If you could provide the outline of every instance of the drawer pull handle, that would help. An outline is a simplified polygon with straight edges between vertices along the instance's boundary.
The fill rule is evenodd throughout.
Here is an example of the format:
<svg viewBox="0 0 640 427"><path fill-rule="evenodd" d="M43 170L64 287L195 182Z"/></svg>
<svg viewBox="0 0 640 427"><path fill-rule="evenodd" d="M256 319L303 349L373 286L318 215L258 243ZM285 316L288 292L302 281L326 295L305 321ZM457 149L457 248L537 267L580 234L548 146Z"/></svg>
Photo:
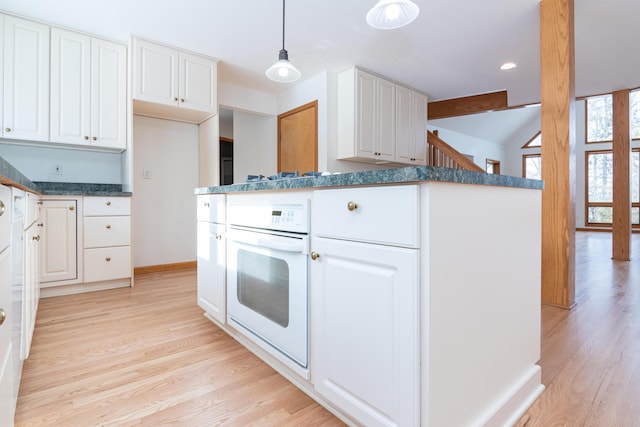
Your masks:
<svg viewBox="0 0 640 427"><path fill-rule="evenodd" d="M38 223L37 225L38 227L42 227L45 225L42 223Z"/></svg>
<svg viewBox="0 0 640 427"><path fill-rule="evenodd" d="M36 202L38 205L43 205L43 201L41 200L40 200Z"/></svg>
<svg viewBox="0 0 640 427"><path fill-rule="evenodd" d="M215 235L216 240L222 240L222 235L218 234Z"/></svg>
<svg viewBox="0 0 640 427"><path fill-rule="evenodd" d="M33 241L38 241L40 240L40 236L38 235L34 236L32 238Z"/></svg>
<svg viewBox="0 0 640 427"><path fill-rule="evenodd" d="M316 259L320 258L320 254L319 254L316 252L311 252L310 257L311 255L312 260L318 260Z"/></svg>
<svg viewBox="0 0 640 427"><path fill-rule="evenodd" d="M348 201L347 207L349 211L353 211L357 209L358 207L358 205L354 202L350 201L349 203Z"/></svg>
<svg viewBox="0 0 640 427"><path fill-rule="evenodd" d="M2 216L4 214L5 210L5 204L0 199L0 216Z"/></svg>
<svg viewBox="0 0 640 427"><path fill-rule="evenodd" d="M1 326L4 322L6 318L6 313L4 309L0 308L0 324Z"/></svg>
<svg viewBox="0 0 640 427"><path fill-rule="evenodd" d="M106 227L107 229L111 229L111 225L109 224L107 224Z"/></svg>
<svg viewBox="0 0 640 427"><path fill-rule="evenodd" d="M75 209L75 207L74 206L70 206L69 209L70 211L74 211Z"/></svg>
<svg viewBox="0 0 640 427"><path fill-rule="evenodd" d="M111 257L106 257L106 261L109 262L111 261Z"/></svg>
<svg viewBox="0 0 640 427"><path fill-rule="evenodd" d="M209 206L210 208L210 203L209 202L205 202L204 205L204 206L208 208Z"/></svg>
<svg viewBox="0 0 640 427"><path fill-rule="evenodd" d="M6 132L11 132L11 128L8 127L6 128L5 129Z"/></svg>
<svg viewBox="0 0 640 427"><path fill-rule="evenodd" d="M107 201L106 204L108 206L112 205L111 204L111 201Z"/></svg>

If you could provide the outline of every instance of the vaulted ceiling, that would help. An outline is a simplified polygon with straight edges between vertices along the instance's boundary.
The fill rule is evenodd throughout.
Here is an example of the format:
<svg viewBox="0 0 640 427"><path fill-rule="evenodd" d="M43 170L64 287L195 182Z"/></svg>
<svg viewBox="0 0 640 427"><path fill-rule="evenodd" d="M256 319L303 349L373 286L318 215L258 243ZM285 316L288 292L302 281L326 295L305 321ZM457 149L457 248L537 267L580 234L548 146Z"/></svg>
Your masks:
<svg viewBox="0 0 640 427"><path fill-rule="evenodd" d="M414 0L421 8L420 16L408 26L394 30L375 30L365 23L365 14L377 0L289 0L286 5L286 46L291 60L302 72L304 80L326 70L339 70L350 65L359 65L425 92L433 101L507 89L511 106L539 102L539 0ZM0 0L1 10L124 41L132 34L220 58L220 81L277 94L293 85L273 83L264 77L264 70L275 61L282 42L282 1L276 0ZM618 89L640 87L640 57L637 53L640 0L575 0L576 94L582 96L603 93ZM507 61L517 62L518 68L501 72L498 66Z"/></svg>

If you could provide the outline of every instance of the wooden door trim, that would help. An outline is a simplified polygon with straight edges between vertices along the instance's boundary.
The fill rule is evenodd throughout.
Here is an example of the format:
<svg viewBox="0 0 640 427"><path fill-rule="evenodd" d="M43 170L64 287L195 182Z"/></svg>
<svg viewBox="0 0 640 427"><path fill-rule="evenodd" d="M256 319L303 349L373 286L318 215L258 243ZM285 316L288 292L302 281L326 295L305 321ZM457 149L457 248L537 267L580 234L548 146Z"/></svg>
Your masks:
<svg viewBox="0 0 640 427"><path fill-rule="evenodd" d="M317 112L318 104L318 100L313 101L308 103L286 112L281 114L277 116L277 164L277 170L281 172L281 120L285 118L310 108L315 108L316 112L314 119L316 131L314 135L315 142L314 145L314 156L315 172L318 168L318 116ZM303 171L299 171L302 173Z"/></svg>

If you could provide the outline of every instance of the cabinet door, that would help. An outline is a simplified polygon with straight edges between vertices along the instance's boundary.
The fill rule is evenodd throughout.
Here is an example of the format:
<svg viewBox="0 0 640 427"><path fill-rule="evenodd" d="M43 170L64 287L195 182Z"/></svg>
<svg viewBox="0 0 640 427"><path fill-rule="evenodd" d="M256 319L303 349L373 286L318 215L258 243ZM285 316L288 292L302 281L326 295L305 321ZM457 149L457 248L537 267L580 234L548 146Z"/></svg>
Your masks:
<svg viewBox="0 0 640 427"><path fill-rule="evenodd" d="M395 157L395 140L396 118L396 84L383 79L377 78L376 82L377 86L377 95L376 99L377 109L377 135L376 133L377 158L382 161L393 161Z"/></svg>
<svg viewBox="0 0 640 427"><path fill-rule="evenodd" d="M39 298L39 248L42 237L36 223L25 230L24 249L24 278L23 283L24 289L22 329L22 336L20 352L20 356L23 360L28 358L35 324Z"/></svg>
<svg viewBox="0 0 640 427"><path fill-rule="evenodd" d="M428 101L427 96L417 92L413 92L412 103L412 110L413 124L411 128L414 134L412 140L413 162L418 164L425 165L427 157L427 111Z"/></svg>
<svg viewBox="0 0 640 427"><path fill-rule="evenodd" d="M4 54L4 101L3 109L4 117L3 138L24 139L38 141L48 141L49 134L49 26L5 15Z"/></svg>
<svg viewBox="0 0 640 427"><path fill-rule="evenodd" d="M396 90L396 142L396 161L404 163L411 163L413 156L412 150L414 133L412 129L413 123L413 94L411 90L402 86L398 86Z"/></svg>
<svg viewBox="0 0 640 427"><path fill-rule="evenodd" d="M44 200L42 211L41 251L41 268L40 283L77 279L77 200Z"/></svg>
<svg viewBox="0 0 640 427"><path fill-rule="evenodd" d="M177 50L138 39L134 39L134 99L155 103L176 106L178 105L178 76L179 68L178 57L179 55Z"/></svg>
<svg viewBox="0 0 640 427"><path fill-rule="evenodd" d="M210 112L214 115L217 111L217 62L206 58L181 52L179 56L180 64L180 80L179 85L180 103L180 107Z"/></svg>
<svg viewBox="0 0 640 427"><path fill-rule="evenodd" d="M51 28L51 142L57 142L75 144L88 145L90 136L90 106L91 38L88 36L55 28Z"/></svg>
<svg viewBox="0 0 640 427"><path fill-rule="evenodd" d="M197 224L197 295L198 305L218 321L222 323L226 323L226 301L225 270L226 266L225 255L224 225L198 221Z"/></svg>
<svg viewBox="0 0 640 427"><path fill-rule="evenodd" d="M323 397L366 426L419 426L419 387L420 381L419 358L419 250L398 248L315 237L311 249L319 254L319 258L311 262L311 283L312 343L313 354L312 375L314 386Z"/></svg>
<svg viewBox="0 0 640 427"><path fill-rule="evenodd" d="M0 326L0 425L13 425L14 404L13 393L13 351L17 351L12 346L12 323L17 320L12 318L11 305L11 277L10 266L11 268L10 248L3 249L5 250L0 249L0 285L0 307L2 319Z"/></svg>
<svg viewBox="0 0 640 427"><path fill-rule="evenodd" d="M125 46L100 39L92 38L91 87L91 145L100 147L115 148L123 150L127 149L126 134L127 86L127 55Z"/></svg>
<svg viewBox="0 0 640 427"><path fill-rule="evenodd" d="M356 156L376 159L377 146L375 146L377 126L377 117L376 98L377 94L376 77L360 70L356 70L356 148Z"/></svg>

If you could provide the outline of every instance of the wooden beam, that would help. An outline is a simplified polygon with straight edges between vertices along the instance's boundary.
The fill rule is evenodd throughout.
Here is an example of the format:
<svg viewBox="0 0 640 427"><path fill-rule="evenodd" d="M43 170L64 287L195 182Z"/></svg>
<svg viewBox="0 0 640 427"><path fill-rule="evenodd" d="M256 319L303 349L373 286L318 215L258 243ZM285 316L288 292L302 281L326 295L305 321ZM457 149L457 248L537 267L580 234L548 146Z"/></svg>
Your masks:
<svg viewBox="0 0 640 427"><path fill-rule="evenodd" d="M631 216L630 177L630 161L631 157L630 134L630 90L621 90L613 93L613 214L612 260L628 261L631 259L631 235L632 231Z"/></svg>
<svg viewBox="0 0 640 427"><path fill-rule="evenodd" d="M500 110L508 108L507 95L507 91L499 91L490 93L432 102L428 102L428 120L459 116L494 110Z"/></svg>
<svg viewBox="0 0 640 427"><path fill-rule="evenodd" d="M574 44L574 0L543 0L540 4L541 64L541 129L544 142L542 146L542 177L545 182L542 198L542 302L548 304L570 309L575 303L575 67Z"/></svg>

